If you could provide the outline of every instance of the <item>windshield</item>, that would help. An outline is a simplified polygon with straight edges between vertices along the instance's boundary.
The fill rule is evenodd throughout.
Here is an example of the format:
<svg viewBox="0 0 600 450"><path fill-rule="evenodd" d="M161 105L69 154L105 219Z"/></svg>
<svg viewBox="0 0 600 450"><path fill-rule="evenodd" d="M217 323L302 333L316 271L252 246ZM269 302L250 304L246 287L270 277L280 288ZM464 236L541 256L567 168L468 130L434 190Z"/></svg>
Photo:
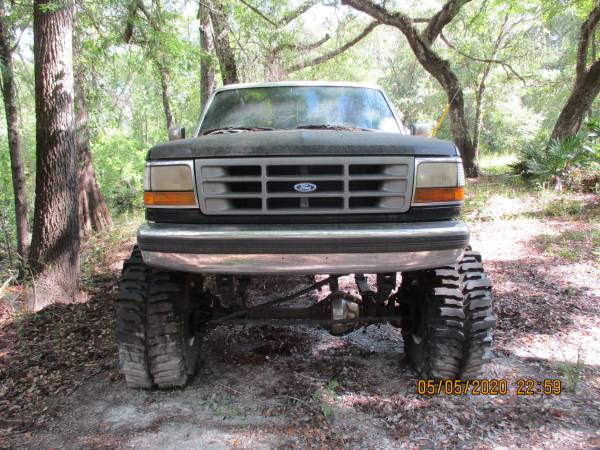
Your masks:
<svg viewBox="0 0 600 450"><path fill-rule="evenodd" d="M200 135L217 129L228 128L245 128L294 129L300 127L325 125L333 127L343 127L357 129L368 129L392 132L401 132L390 107L381 91L375 89L359 87L313 86L280 86L274 87L243 88L223 91L216 94L201 125Z"/></svg>

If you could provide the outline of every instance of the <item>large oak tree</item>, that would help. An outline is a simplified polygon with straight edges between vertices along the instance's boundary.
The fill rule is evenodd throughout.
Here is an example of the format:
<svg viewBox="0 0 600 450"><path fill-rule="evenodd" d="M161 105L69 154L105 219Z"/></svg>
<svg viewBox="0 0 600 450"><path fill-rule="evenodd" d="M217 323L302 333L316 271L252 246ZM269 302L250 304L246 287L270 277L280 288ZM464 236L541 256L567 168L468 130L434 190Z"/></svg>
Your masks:
<svg viewBox="0 0 600 450"><path fill-rule="evenodd" d="M390 11L383 6L370 0L342 0L342 3L352 7L369 15L379 22L396 28L404 34L415 56L424 69L438 81L445 91L450 105L450 127L455 143L461 151L466 175L474 177L479 175L479 169L477 165L477 149L473 144L465 114L464 98L462 85L451 67L449 62L440 56L432 49L432 45L440 35L445 26L451 22L458 13L463 5L471 0L448 0L438 12L428 19L413 19L398 11ZM417 23L422 23L423 27L420 31L417 27Z"/></svg>
<svg viewBox="0 0 600 450"><path fill-rule="evenodd" d="M75 137L74 94L72 40L74 7L71 2L57 3L50 0L34 0L34 44L36 123L36 192L33 234L29 262L35 276L33 309L37 309L49 303L76 301L83 295L81 291L79 254L80 248L78 202L78 162Z"/></svg>

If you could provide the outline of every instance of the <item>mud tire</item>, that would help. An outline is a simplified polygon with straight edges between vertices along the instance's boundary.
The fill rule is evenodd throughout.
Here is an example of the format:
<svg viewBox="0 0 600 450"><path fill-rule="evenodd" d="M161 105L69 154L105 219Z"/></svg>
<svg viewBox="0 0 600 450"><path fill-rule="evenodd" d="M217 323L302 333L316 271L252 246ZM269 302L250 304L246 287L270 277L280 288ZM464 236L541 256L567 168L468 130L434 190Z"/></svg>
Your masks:
<svg viewBox="0 0 600 450"><path fill-rule="evenodd" d="M495 318L493 314L491 292L491 284L483 269L480 254L470 250L466 250L462 259L457 265L422 271L405 273L397 297L402 318L401 324L406 356L422 379L473 379L481 377L483 367L491 358L492 329L495 325Z"/></svg>
<svg viewBox="0 0 600 450"><path fill-rule="evenodd" d="M116 333L121 373L125 376L127 387L148 389L155 388L168 388L185 386L195 372L197 366L201 339L192 331L191 320L191 300L190 283L187 275L183 273L161 271L152 269L144 264L140 250L135 246L131 257L125 261L115 306L116 324Z"/></svg>

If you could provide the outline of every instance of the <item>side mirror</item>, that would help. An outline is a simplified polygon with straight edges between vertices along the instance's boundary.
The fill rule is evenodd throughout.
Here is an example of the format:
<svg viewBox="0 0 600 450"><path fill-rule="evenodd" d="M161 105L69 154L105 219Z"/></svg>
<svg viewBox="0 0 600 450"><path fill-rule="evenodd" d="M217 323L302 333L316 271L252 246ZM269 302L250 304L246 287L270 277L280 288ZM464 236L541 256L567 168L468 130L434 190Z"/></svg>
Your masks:
<svg viewBox="0 0 600 450"><path fill-rule="evenodd" d="M429 137L434 128L434 124L430 122L418 122L411 124L410 129L411 135L418 136L425 136Z"/></svg>
<svg viewBox="0 0 600 450"><path fill-rule="evenodd" d="M168 137L169 141L171 141L185 139L185 127L177 126L173 126L175 127L171 127L168 131Z"/></svg>

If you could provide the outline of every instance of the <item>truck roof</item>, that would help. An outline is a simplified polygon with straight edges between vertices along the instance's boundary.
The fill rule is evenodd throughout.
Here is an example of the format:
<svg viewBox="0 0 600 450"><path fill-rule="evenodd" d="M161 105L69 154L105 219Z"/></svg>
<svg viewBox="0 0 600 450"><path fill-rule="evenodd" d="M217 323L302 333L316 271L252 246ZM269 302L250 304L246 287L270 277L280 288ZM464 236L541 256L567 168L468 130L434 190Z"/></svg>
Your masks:
<svg viewBox="0 0 600 450"><path fill-rule="evenodd" d="M213 92L217 92L229 90L251 88L285 87L308 86L323 86L346 87L353 87L366 88L378 90L382 90L381 87L375 84L344 81L282 81L280 82L243 83L226 85L218 88Z"/></svg>

